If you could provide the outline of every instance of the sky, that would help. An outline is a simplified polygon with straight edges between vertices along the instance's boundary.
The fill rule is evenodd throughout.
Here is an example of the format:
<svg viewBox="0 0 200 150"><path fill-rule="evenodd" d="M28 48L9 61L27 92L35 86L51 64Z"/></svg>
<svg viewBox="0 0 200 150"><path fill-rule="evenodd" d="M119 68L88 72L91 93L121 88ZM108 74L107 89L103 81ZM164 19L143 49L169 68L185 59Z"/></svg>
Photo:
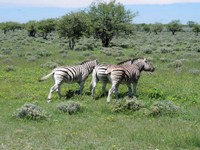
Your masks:
<svg viewBox="0 0 200 150"><path fill-rule="evenodd" d="M25 0L0 0L0 22L13 21L23 23L25 23L31 20L36 20L36 21L49 18L57 18L62 16L72 11L78 11L87 8L91 5L94 0L31 0L33 1ZM138 12L139 15L133 19L133 23L153 23L157 22L162 23L168 23L173 20L180 20L184 25L189 21L193 21L200 24L200 0L115 0L124 5L127 10L131 10L133 12ZM108 2L111 0L103 0ZM97 0L100 1L102 0Z"/></svg>

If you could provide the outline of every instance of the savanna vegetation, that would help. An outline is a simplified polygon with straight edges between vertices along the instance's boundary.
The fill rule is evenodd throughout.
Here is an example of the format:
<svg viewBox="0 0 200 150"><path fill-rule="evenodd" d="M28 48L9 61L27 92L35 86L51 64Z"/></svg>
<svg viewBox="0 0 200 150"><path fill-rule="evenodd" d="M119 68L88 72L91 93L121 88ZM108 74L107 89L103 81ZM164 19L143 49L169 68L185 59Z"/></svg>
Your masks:
<svg viewBox="0 0 200 150"><path fill-rule="evenodd" d="M183 25L177 20L171 22L171 26L158 23L152 24L143 24L137 25L128 23L124 24L123 29L127 28L126 32L120 28L113 32L110 40L105 44L97 33L103 30L98 31L88 24L90 20L89 14L84 12L78 12L77 14L73 13L68 14L60 19L50 19L46 21L31 21L25 24L13 23L17 28L5 28L12 22L1 23L0 38L1 47L0 48L0 121L0 149L34 149L118 149L148 149L153 150L157 149L161 150L170 149L200 149L200 95L199 91L200 75L200 38L198 35L198 24L189 20L188 25ZM137 98L130 98L126 96L127 92L127 86L121 85L119 89L119 101L116 101L113 94L110 105L106 103L106 97L102 96L101 83L98 84L95 95L95 99L91 99L91 93L89 87L91 76L87 80L83 93L79 95L74 92L80 87L76 84L63 84L61 87L61 93L66 96L59 100L57 93L53 93L52 103L47 103L47 96L50 88L53 84L52 78L42 83L37 80L48 73L57 66L70 65L78 64L87 59L98 59L100 63L113 64L134 57L145 57L152 62L156 69L154 73L151 74L143 72L139 81L137 89ZM77 36L70 33L61 35L61 28L58 26L66 19L70 19L74 18L75 23L79 22L79 16L85 17L87 22L81 22L76 25L80 29L84 29L84 32L78 32L81 36ZM104 5L92 5L91 8L99 10L94 6L100 6L104 9ZM123 7L117 5L122 12ZM175 26L177 30L169 30ZM116 6L114 1L114 3L108 7ZM49 26L44 25L47 21ZM50 30L45 30L48 26ZM99 30L101 25L99 21ZM108 19L108 23L112 21ZM106 36L106 33L101 33Z"/></svg>

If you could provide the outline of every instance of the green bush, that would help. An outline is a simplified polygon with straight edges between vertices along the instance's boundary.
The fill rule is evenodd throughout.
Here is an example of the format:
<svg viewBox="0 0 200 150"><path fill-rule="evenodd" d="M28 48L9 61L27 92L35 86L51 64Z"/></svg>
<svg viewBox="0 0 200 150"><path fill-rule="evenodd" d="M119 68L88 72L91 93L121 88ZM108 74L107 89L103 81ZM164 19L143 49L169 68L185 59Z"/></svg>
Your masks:
<svg viewBox="0 0 200 150"><path fill-rule="evenodd" d="M8 72L15 71L15 70L14 66L10 65L9 65L5 67L4 70L4 71Z"/></svg>
<svg viewBox="0 0 200 150"><path fill-rule="evenodd" d="M140 100L135 99L137 98L130 99L126 99L126 98L113 104L112 109L113 112L118 112L130 110L133 111L137 111L144 107L144 103Z"/></svg>
<svg viewBox="0 0 200 150"><path fill-rule="evenodd" d="M150 98L155 99L163 99L164 97L164 92L159 89L155 88L149 90L149 94L148 94Z"/></svg>
<svg viewBox="0 0 200 150"><path fill-rule="evenodd" d="M174 68L178 68L182 67L183 64L181 60L175 60L175 61L169 64L168 67Z"/></svg>
<svg viewBox="0 0 200 150"><path fill-rule="evenodd" d="M13 114L14 117L18 119L22 119L35 120L43 120L48 118L48 117L47 113L38 106L34 104L29 103L25 103L22 107L15 112Z"/></svg>
<svg viewBox="0 0 200 150"><path fill-rule="evenodd" d="M46 67L52 69L57 68L55 67L59 66L59 64L55 62L47 62L47 63L40 65L40 67L45 68Z"/></svg>
<svg viewBox="0 0 200 150"><path fill-rule="evenodd" d="M151 107L151 112L150 114L154 116L167 115L176 114L181 112L181 110L180 106L177 106L172 103L172 101L166 100L164 101L158 101L153 103Z"/></svg>
<svg viewBox="0 0 200 150"><path fill-rule="evenodd" d="M71 101L65 103L63 102L57 105L57 109L61 112L70 114L71 115L79 111L80 111L81 107L81 105L79 103Z"/></svg>

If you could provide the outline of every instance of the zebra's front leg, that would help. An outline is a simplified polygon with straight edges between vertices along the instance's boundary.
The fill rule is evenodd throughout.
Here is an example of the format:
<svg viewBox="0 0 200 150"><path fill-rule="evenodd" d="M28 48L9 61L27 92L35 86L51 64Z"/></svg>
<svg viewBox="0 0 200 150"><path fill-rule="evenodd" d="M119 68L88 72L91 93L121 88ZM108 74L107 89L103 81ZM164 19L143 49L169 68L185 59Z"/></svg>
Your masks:
<svg viewBox="0 0 200 150"><path fill-rule="evenodd" d="M81 94L83 90L85 81L81 81L83 82L79 82L80 87L78 93L79 94Z"/></svg>
<svg viewBox="0 0 200 150"><path fill-rule="evenodd" d="M136 94L137 82L133 82L132 85L133 83L133 96L136 96Z"/></svg>
<svg viewBox="0 0 200 150"><path fill-rule="evenodd" d="M131 83L130 85L129 83L127 84L128 90L128 96L131 97L132 95Z"/></svg>

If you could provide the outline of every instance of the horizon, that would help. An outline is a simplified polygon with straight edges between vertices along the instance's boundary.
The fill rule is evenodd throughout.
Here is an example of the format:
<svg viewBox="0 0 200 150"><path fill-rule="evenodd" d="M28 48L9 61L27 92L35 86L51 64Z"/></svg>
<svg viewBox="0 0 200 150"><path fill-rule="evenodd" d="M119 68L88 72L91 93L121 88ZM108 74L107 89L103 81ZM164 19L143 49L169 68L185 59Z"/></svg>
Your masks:
<svg viewBox="0 0 200 150"><path fill-rule="evenodd" d="M199 24L200 22L200 17L197 13L200 8L200 0L192 0L196 2L188 2L188 0L181 0L184 2L180 2L180 0L167 0L160 2L160 1L156 3L157 0L152 1L152 3L146 2L148 0L138 1L142 4L138 4L137 1L133 2L126 0L116 0L125 6L126 10L130 10L134 13L138 11L139 15L133 18L133 23L138 24L145 23L147 24L159 22L159 23L166 24L174 20L180 20L181 24L185 24L189 21L193 21ZM8 0L4 0L7 2L2 2L3 0L0 0L0 13L3 14L0 18L0 22L6 22L10 21L22 23L25 23L31 20L39 21L50 18L59 18L70 12L78 11L89 8L90 4L86 7L77 7L81 4L78 3L76 8L71 6L72 7L58 7L58 5L53 5L53 1L47 6L40 5L39 1L35 0L38 2L38 5L31 5L33 6L27 4L28 2L22 4L23 0L17 0L21 2L16 4L16 2L12 3ZM88 4L90 0L86 0L87 3L80 6ZM71 5L75 6L75 3ZM59 1L64 1L62 0L56 0ZM45 0L43 3L44 4Z"/></svg>

